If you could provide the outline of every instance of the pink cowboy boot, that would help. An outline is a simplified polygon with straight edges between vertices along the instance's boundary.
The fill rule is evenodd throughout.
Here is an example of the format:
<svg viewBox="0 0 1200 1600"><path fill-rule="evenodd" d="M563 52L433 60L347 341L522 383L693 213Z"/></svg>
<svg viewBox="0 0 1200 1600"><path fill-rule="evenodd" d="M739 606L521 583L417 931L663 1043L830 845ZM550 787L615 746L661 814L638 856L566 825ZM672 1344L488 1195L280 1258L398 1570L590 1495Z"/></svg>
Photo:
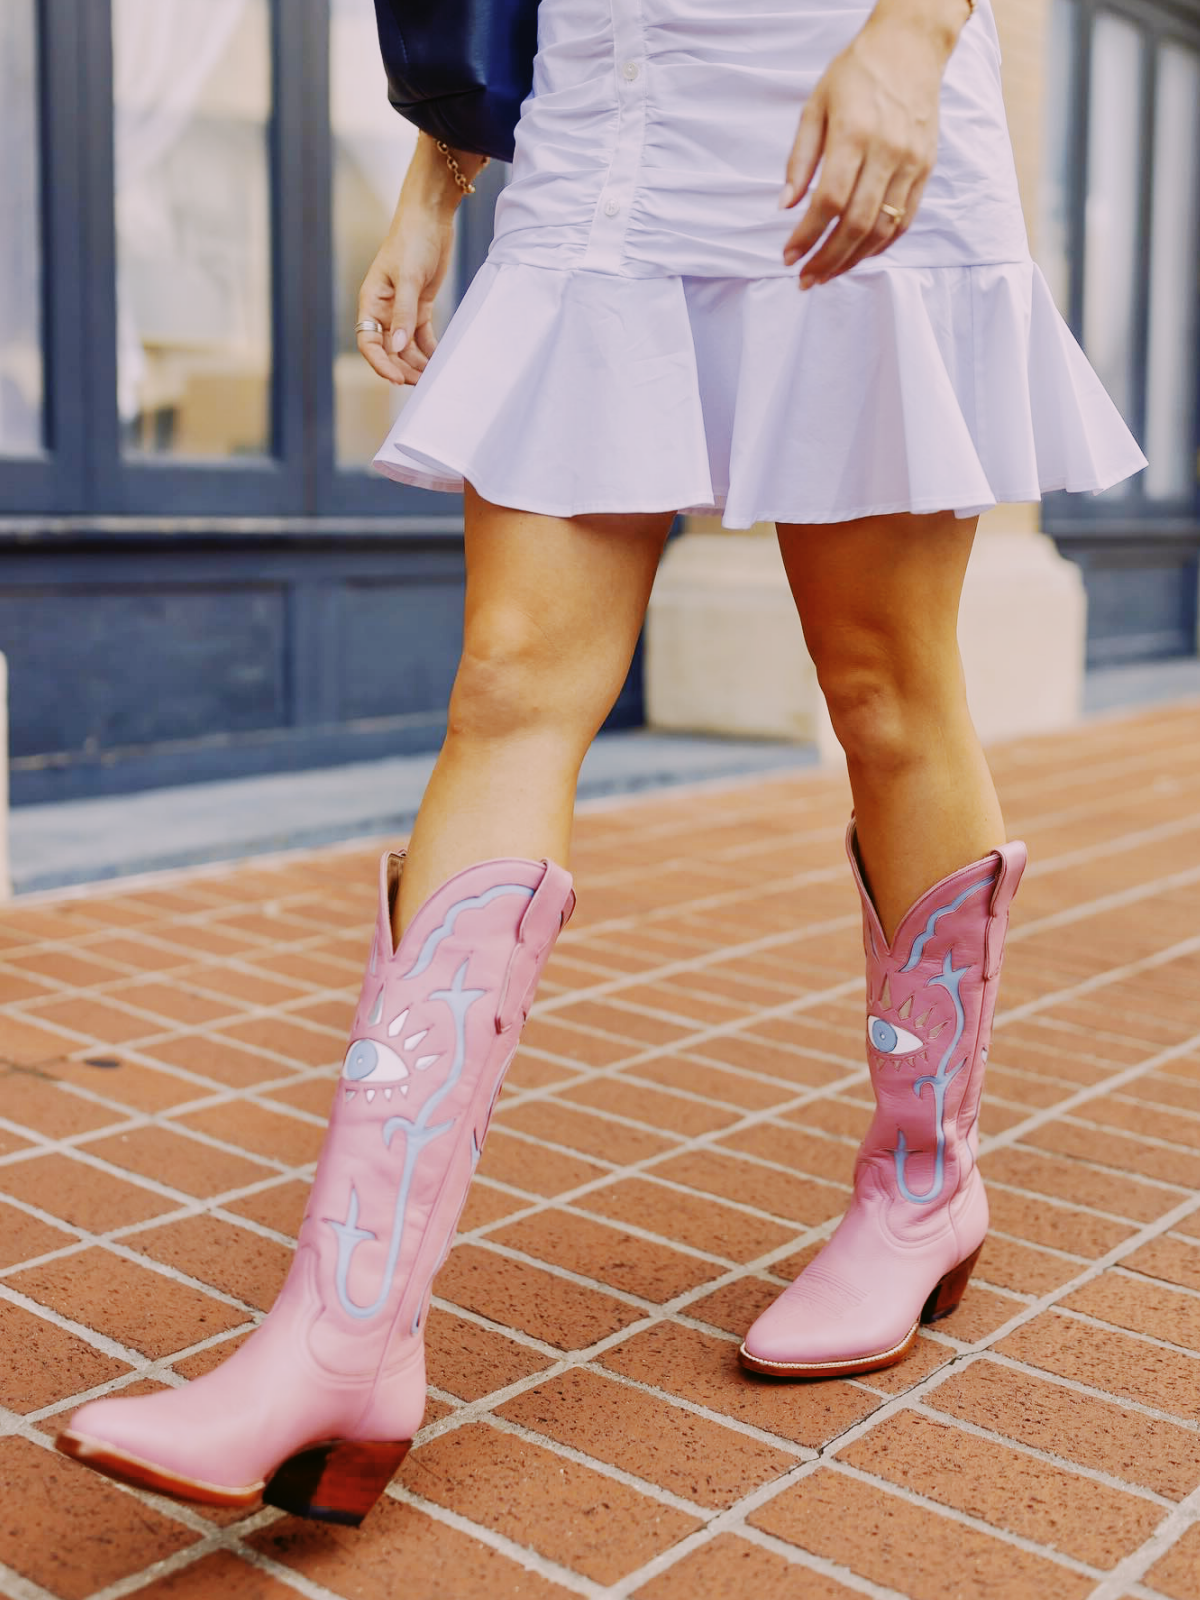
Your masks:
<svg viewBox="0 0 1200 1600"><path fill-rule="evenodd" d="M115 1478L203 1504L240 1508L264 1501L297 1514L357 1526L385 1488L421 1422L425 1404L423 1329L434 1276L449 1249L497 1096L546 959L575 902L568 873L555 865L521 860L494 860L459 873L424 903L393 954L390 910L399 884L401 857L383 857L378 927L328 1130L290 1272L274 1307L256 1331L223 1365L192 1383L143 1397L98 1400L76 1412L57 1442L60 1450Z"/></svg>
<svg viewBox="0 0 1200 1600"><path fill-rule="evenodd" d="M797 1378L858 1374L894 1364L912 1347L921 1323L934 1321L957 1308L989 1227L987 1199L976 1165L978 1113L1009 910L1027 858L1024 844L1012 843L935 884L904 916L889 949L860 872L852 820L846 846L862 901L867 973L867 1043L876 1112L856 1160L853 1202L828 1243L798 1277L752 1325L739 1351L743 1365L756 1372Z"/></svg>

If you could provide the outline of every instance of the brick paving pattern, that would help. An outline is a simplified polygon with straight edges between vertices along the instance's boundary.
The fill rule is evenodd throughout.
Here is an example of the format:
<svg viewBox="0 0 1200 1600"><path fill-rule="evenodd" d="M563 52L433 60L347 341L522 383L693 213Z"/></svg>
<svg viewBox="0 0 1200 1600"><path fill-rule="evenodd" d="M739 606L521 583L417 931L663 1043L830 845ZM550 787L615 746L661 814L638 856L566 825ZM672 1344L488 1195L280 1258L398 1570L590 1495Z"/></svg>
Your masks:
<svg viewBox="0 0 1200 1600"><path fill-rule="evenodd" d="M577 826L578 917L557 951L499 1109L429 1325L430 1402L424 1429L397 1482L357 1534L262 1510L248 1515L194 1510L102 1480L48 1448L58 1421L83 1398L182 1383L219 1361L270 1303L286 1270L355 998L373 911L374 851L357 846L19 904L0 911L0 1587L11 1600L229 1600L616 1597L970 1600L1194 1600L1200 1589L1200 746L1195 708L1179 706L999 748L993 758L1011 829L1032 851L1014 918L982 1125L994 1228L964 1303L897 1368L858 1380L799 1385L749 1377L735 1363L739 1334L830 1232L848 1197L854 1146L868 1119L858 909L841 853L845 781L816 774L634 801L586 812Z"/></svg>

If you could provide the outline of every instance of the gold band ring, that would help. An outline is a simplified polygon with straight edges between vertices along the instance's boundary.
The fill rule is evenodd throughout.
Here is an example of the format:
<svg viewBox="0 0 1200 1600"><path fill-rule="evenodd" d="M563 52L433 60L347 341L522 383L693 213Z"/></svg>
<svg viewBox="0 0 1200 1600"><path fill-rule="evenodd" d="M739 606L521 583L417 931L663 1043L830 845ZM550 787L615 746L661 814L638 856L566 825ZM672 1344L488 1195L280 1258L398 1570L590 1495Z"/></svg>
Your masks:
<svg viewBox="0 0 1200 1600"><path fill-rule="evenodd" d="M898 225L902 223L906 214L904 208L887 203L882 203L880 207L881 212L890 218Z"/></svg>

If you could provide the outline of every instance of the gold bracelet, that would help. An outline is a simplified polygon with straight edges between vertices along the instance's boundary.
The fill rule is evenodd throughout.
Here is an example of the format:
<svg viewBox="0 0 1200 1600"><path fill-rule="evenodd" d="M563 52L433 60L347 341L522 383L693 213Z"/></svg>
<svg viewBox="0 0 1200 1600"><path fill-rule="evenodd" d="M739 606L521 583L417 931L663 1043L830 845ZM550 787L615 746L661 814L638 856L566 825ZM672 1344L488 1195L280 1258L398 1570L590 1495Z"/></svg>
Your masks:
<svg viewBox="0 0 1200 1600"><path fill-rule="evenodd" d="M437 149L444 155L454 180L464 195L472 195L476 193L475 185L466 178L459 163L447 143L443 140L437 140L436 145ZM491 158L484 156L482 165L486 166Z"/></svg>

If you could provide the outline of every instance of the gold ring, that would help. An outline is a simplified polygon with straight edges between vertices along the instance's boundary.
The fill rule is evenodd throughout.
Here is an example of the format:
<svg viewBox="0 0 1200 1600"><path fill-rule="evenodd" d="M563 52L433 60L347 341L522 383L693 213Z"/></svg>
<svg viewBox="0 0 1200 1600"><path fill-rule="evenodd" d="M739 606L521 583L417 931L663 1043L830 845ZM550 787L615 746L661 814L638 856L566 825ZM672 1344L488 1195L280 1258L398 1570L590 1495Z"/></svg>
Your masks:
<svg viewBox="0 0 1200 1600"><path fill-rule="evenodd" d="M360 320L355 326L355 334L357 335L364 332L383 333L382 324L377 320L369 317Z"/></svg>
<svg viewBox="0 0 1200 1600"><path fill-rule="evenodd" d="M902 223L906 214L904 208L887 203L882 203L880 207L881 212L889 217L898 225Z"/></svg>

